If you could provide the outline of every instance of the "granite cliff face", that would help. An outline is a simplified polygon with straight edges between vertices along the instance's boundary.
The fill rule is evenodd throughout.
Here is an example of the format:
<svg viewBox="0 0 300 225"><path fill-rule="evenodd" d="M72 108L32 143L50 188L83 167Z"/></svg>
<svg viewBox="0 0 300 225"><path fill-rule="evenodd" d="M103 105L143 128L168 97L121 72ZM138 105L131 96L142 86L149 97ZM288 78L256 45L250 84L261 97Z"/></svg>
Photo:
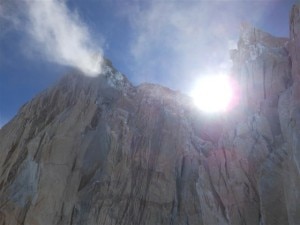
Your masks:
<svg viewBox="0 0 300 225"><path fill-rule="evenodd" d="M196 110L188 97L158 85L145 84L135 87L107 61L102 75L96 78L89 78L76 74L66 76L53 87L45 91L23 107L12 121L0 130L0 224L7 225L23 224L28 225L77 225L81 224L122 225L210 225L215 224L272 225L299 224L300 218L300 43L300 6L293 6L290 19L290 38L276 38L247 24L243 25L237 50L230 52L234 63L232 74L241 86L241 104L227 117L207 118Z"/></svg>

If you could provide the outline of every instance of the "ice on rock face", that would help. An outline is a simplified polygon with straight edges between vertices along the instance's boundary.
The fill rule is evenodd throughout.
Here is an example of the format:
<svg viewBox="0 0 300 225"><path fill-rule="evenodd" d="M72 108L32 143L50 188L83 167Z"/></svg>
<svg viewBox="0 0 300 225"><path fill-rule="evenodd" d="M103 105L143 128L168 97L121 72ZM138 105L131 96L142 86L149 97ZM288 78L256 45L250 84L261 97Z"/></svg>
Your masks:
<svg viewBox="0 0 300 225"><path fill-rule="evenodd" d="M261 44L258 44L254 45L250 45L249 48L250 58L251 60L255 60L262 54L265 49L265 47Z"/></svg>
<svg viewBox="0 0 300 225"><path fill-rule="evenodd" d="M115 75L116 80L122 81L124 79L123 75L119 72L116 72Z"/></svg>
<svg viewBox="0 0 300 225"><path fill-rule="evenodd" d="M107 79L108 85L114 88L119 89L129 88L131 85L129 81L127 80L123 74L116 70L108 60L106 60L106 63L104 63L102 71L102 73Z"/></svg>

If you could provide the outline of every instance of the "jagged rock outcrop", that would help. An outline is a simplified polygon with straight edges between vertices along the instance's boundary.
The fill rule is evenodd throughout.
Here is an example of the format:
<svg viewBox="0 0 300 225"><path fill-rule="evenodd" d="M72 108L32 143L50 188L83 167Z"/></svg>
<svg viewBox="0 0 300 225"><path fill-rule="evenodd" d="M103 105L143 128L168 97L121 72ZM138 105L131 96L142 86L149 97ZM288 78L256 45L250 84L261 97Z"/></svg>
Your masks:
<svg viewBox="0 0 300 225"><path fill-rule="evenodd" d="M241 86L240 104L230 115L206 118L194 107L190 99L182 94L157 85L145 84L135 87L107 61L102 74L96 78L88 78L76 73L66 76L53 87L45 91L21 108L17 116L0 131L0 224L7 225L23 224L28 225L77 225L81 224L122 225L200 225L224 224L265 225L297 225L300 220L300 169L300 121L299 54L300 8L297 4L291 11L290 38L276 38L247 24L243 25L237 50L232 51L233 68L232 74Z"/></svg>

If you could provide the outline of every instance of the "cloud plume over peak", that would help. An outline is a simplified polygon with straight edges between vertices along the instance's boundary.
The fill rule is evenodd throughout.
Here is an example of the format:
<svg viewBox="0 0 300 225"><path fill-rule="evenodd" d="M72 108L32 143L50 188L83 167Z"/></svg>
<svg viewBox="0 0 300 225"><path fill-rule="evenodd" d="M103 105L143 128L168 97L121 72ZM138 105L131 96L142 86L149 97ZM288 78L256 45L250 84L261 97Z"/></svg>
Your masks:
<svg viewBox="0 0 300 225"><path fill-rule="evenodd" d="M89 76L96 76L101 72L102 56L102 51L95 43L92 39L89 31L86 25L82 22L77 14L69 10L64 1L54 0L41 1L35 0L25 1L26 11L26 16L29 22L26 26L26 29L35 48L50 61L60 64L75 67L81 70L85 74Z"/></svg>

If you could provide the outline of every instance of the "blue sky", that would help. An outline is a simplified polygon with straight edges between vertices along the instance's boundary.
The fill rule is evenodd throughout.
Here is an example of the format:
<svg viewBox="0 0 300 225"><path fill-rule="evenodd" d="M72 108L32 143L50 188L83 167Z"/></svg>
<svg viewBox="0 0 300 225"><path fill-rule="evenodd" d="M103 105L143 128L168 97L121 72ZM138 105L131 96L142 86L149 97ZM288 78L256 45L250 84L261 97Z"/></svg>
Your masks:
<svg viewBox="0 0 300 225"><path fill-rule="evenodd" d="M83 57L99 52L111 60L116 68L123 73L135 84L146 82L158 83L183 92L187 93L195 81L201 76L214 73L229 71L231 64L228 53L229 49L235 48L239 33L240 24L246 21L259 28L278 36L288 36L288 27L289 13L292 6L297 1L287 0L225 0L213 1L187 0L183 1L169 0L71 0L63 1L53 0L54 8L50 10L38 0L23 1L13 0L5 0L0 2L0 127L14 116L22 105L34 97L39 92L52 85L75 65L90 57ZM47 32L54 32L60 40L53 42ZM43 24L45 20L50 28L45 31ZM66 46L61 49L59 46ZM79 42L81 46L76 46Z"/></svg>

